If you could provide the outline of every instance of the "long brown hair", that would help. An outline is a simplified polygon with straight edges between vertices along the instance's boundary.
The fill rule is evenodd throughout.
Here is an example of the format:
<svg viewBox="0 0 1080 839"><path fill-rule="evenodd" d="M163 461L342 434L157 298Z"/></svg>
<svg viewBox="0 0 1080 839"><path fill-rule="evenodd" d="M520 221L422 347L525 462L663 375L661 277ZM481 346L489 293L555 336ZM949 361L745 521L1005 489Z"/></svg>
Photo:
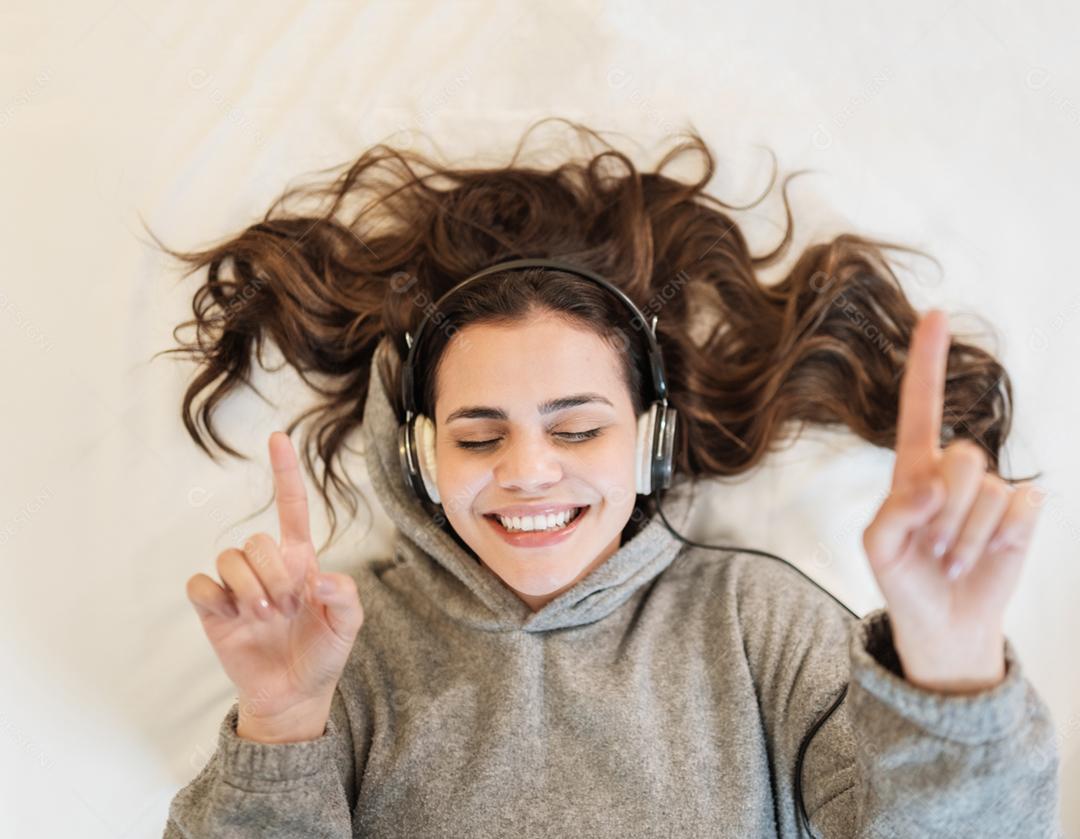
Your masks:
<svg viewBox="0 0 1080 839"><path fill-rule="evenodd" d="M404 358L406 339L442 292L471 274L502 260L523 257L556 257L593 269L620 287L657 325L672 405L679 411L675 472L684 476L734 476L752 468L792 430L788 423L841 424L876 446L894 448L899 385L917 314L885 255L891 250L927 255L908 246L847 234L807 247L781 281L763 284L759 271L783 258L793 239L793 221L786 188L799 171L785 177L781 191L787 225L777 247L755 256L730 212L754 208L776 185L776 165L766 190L750 205L734 206L704 192L716 159L697 131L684 132L651 172L643 171L598 132L565 119L588 152L542 168L518 162L526 140L542 120L527 129L507 165L477 168L442 165L421 153L379 143L345 166L320 171L321 180L284 191L257 223L203 250L177 251L156 243L187 266L186 276L206 266L206 281L194 292L193 316L172 331L180 346L167 350L197 362L196 374L185 392L180 415L194 442L213 457L208 440L232 456L244 457L218 436L213 411L234 388L249 381L253 351L261 364L263 341L268 337L321 400L288 423L288 433L309 419L300 455L327 505L332 543L338 520L330 494L337 494L355 516L358 495L339 467L348 438L361 425L374 349L385 335ZM432 418L434 375L449 337L469 323L513 321L537 310L551 310L617 343L636 411L644 405L640 329L605 291L574 275L540 269L492 276L453 298L438 314L421 353L422 410ZM949 348L942 439L969 438L983 449L994 472L1012 420L1009 376L991 353L953 337ZM677 158L695 154L705 163L700 178L686 182L663 173ZM381 359L378 369L401 418L398 358ZM629 531L652 515L651 500L640 498ZM307 209L287 209L296 198L309 203ZM604 147L592 155L587 146L593 139ZM190 341L179 334L194 327Z"/></svg>

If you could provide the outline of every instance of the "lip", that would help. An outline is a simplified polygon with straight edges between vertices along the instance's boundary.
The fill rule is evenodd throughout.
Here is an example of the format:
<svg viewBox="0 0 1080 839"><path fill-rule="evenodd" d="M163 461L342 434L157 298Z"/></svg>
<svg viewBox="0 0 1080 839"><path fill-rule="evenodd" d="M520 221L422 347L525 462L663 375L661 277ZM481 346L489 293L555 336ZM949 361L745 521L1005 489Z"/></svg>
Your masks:
<svg viewBox="0 0 1080 839"><path fill-rule="evenodd" d="M519 517L551 514L589 506L572 503L549 503L544 504L524 505L512 505L488 511L485 515L500 515L510 517L518 516Z"/></svg>
<svg viewBox="0 0 1080 839"><path fill-rule="evenodd" d="M549 532L532 531L513 533L506 530L492 514L482 516L495 532L507 543L516 547L544 547L560 543L570 537L576 530L579 523L591 512L591 506L585 506L570 524L560 530Z"/></svg>

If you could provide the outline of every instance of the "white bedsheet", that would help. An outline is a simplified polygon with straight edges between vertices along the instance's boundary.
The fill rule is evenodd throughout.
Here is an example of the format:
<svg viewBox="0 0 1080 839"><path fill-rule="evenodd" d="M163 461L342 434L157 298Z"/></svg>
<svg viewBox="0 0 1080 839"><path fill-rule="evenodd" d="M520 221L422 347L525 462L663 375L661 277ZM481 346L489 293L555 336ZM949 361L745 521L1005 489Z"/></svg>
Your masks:
<svg viewBox="0 0 1080 839"><path fill-rule="evenodd" d="M6 578L0 590L0 836L159 837L170 797L205 764L233 695L184 594L185 581L256 530L274 531L273 511L240 522L270 496L265 437L296 413L305 396L286 373L261 378L278 411L245 393L220 414L221 428L253 461L212 463L189 442L178 416L188 368L150 355L171 345L170 328L188 315L195 279L184 280L144 241L137 214L174 247L201 246L254 220L289 180L349 158L398 130L398 141L419 143L422 128L450 155L507 156L526 124L553 113L640 140L643 166L662 135L693 123L718 153L714 193L736 204L758 195L769 170L758 143L775 147L785 170L816 169L791 185L799 245L844 229L906 241L940 257L945 273L921 262L904 279L917 307L945 306L957 331L975 328L978 313L997 329L986 344L1003 358L1015 384L1016 421L1005 463L1013 476L1043 470L1050 495L1006 628L1060 727L1066 826L1080 836L1080 713L1077 441L1072 433L1080 416L1073 366L1080 350L1074 259L1080 80L1074 42L1078 15L1059 4L908 3L871 9L869 4L439 3L168 4L118 0L44 5L17 0L0 13L0 126L6 266L0 285L0 362L3 366L3 477L0 483L0 546ZM888 484L893 455L844 434L818 432L743 479L715 486L715 513L688 534L768 549L791 558L861 612L882 603L861 550L861 534ZM387 549L390 524L369 492L376 518L357 522L325 563L336 570ZM777 193L743 221L757 251L771 247L782 219ZM317 539L325 535L321 507L313 503Z"/></svg>

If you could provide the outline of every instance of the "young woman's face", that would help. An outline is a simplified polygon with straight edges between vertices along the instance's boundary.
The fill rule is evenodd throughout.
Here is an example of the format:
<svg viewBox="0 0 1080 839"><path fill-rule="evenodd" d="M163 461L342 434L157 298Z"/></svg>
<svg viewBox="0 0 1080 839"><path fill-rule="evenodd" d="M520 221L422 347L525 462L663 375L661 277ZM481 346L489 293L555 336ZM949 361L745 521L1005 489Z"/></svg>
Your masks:
<svg viewBox="0 0 1080 839"><path fill-rule="evenodd" d="M539 315L513 326L473 325L461 330L449 341L437 374L435 405L437 484L445 515L457 533L487 567L535 611L586 576L618 549L622 530L631 516L636 498L635 475L636 418L615 349L599 335L550 315ZM534 515L532 532L507 531L491 514L499 510L521 517L532 510L583 510L564 528L538 530Z"/></svg>

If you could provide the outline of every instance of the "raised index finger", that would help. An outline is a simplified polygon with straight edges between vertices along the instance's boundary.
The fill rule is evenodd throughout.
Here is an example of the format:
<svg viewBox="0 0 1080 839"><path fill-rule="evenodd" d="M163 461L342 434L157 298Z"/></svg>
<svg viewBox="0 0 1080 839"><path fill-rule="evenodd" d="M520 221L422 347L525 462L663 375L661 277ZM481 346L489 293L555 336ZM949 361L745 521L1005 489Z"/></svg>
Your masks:
<svg viewBox="0 0 1080 839"><path fill-rule="evenodd" d="M309 517L306 492L301 476L296 455L290 439L284 432L276 431L270 435L269 446L275 489L276 506L278 511L281 544L310 542Z"/></svg>
<svg viewBox="0 0 1080 839"><path fill-rule="evenodd" d="M930 467L933 463L932 456L939 450L943 412L944 392L950 336L947 315L939 309L931 309L921 317L914 330L900 389L900 401L897 425L896 462L894 473L894 484Z"/></svg>

